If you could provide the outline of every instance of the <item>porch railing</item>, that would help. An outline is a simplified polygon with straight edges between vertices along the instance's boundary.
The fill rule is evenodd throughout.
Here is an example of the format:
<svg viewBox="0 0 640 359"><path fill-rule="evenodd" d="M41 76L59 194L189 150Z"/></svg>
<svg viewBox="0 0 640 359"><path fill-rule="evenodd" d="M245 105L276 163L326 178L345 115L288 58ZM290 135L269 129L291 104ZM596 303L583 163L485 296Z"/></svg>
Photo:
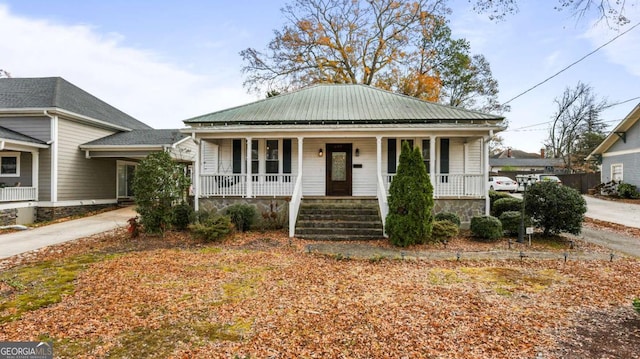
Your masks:
<svg viewBox="0 0 640 359"><path fill-rule="evenodd" d="M377 195L380 213L383 223L383 232L386 237L385 226L385 220L387 215L389 211L388 206L388 192L387 188L383 182L383 176L378 172L377 181Z"/></svg>
<svg viewBox="0 0 640 359"><path fill-rule="evenodd" d="M433 180L434 186L434 198L445 197L485 197L484 175L480 174L436 174ZM384 174L385 183L385 187L388 191L395 174Z"/></svg>
<svg viewBox="0 0 640 359"><path fill-rule="evenodd" d="M26 201L31 201L37 199L37 187L5 187L0 189L0 202Z"/></svg>
<svg viewBox="0 0 640 359"><path fill-rule="evenodd" d="M302 176L298 175L296 180L294 189L291 198L289 205L289 236L292 237L295 235L295 229L299 208L301 203L302 195Z"/></svg>
<svg viewBox="0 0 640 359"><path fill-rule="evenodd" d="M200 176L200 195L204 197L213 197L217 196L226 197L242 197L246 196L247 184L247 174L219 174L217 175L204 175ZM295 183L293 182L294 176L290 174L256 174L251 175L253 196L291 196Z"/></svg>

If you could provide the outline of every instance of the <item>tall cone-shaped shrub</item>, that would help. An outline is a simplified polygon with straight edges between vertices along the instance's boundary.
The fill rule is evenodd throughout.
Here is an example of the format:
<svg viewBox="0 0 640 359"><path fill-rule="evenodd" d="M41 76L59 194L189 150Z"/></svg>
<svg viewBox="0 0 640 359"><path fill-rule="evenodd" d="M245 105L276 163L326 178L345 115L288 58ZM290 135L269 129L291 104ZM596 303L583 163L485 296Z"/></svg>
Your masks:
<svg viewBox="0 0 640 359"><path fill-rule="evenodd" d="M391 184L389 192L389 211L385 223L385 229L390 241L394 245L404 247L414 244L423 243L430 239L432 227L432 209L434 205L433 194L433 188L419 149L412 149L407 142L403 142L397 172Z"/></svg>

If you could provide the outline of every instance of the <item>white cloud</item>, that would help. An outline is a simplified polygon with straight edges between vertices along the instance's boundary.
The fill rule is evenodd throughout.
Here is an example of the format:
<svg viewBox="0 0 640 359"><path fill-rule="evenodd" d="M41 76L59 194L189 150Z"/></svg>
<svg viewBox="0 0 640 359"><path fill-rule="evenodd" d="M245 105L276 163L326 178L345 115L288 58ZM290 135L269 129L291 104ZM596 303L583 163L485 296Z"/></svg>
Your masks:
<svg viewBox="0 0 640 359"><path fill-rule="evenodd" d="M620 34L621 36L611 43L607 45L599 51L605 54L608 60L612 63L623 66L631 75L640 77L640 61L637 60L640 56L640 26L635 28L624 34L621 34L628 30L637 23L628 24L617 31L610 28L604 20L593 25L584 35L585 38L589 39L595 48L604 44ZM640 19L640 7L631 7L627 9L627 17L634 19Z"/></svg>
<svg viewBox="0 0 640 359"><path fill-rule="evenodd" d="M122 35L110 33L103 35L88 25L66 25L43 20L26 18L11 13L8 7L0 4L0 32L3 38L0 42L0 66L16 77L39 77L60 76L101 99L156 128L175 128L184 127L180 120L254 100L256 98L246 94L241 85L239 69L226 64L216 64L213 59L211 66L219 68L218 74L206 76L187 71L179 65L162 61L159 54L146 50L133 48L123 45L125 39Z"/></svg>

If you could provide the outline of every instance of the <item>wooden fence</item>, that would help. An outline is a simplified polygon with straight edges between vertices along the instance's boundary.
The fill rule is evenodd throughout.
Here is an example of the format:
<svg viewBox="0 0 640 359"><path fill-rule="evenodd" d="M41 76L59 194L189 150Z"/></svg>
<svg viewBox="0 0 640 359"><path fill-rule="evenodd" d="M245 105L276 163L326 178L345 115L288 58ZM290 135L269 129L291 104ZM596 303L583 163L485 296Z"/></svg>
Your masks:
<svg viewBox="0 0 640 359"><path fill-rule="evenodd" d="M580 193L584 194L588 193L588 189L592 188L601 183L600 171L593 173L584 173L568 174L554 173L562 182L565 185L577 189ZM498 173L492 173L489 175L505 176L515 180L516 175L523 175L535 173L548 173L541 171L501 171Z"/></svg>

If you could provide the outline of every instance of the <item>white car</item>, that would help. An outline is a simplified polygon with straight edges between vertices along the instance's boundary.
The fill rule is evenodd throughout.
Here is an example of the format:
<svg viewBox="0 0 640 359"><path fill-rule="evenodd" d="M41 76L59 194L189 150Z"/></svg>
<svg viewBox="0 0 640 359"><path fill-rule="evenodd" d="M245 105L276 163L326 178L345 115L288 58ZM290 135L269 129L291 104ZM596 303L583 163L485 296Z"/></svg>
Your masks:
<svg viewBox="0 0 640 359"><path fill-rule="evenodd" d="M506 191L513 192L517 191L518 187L517 182L508 177L490 176L489 179L488 186L490 190L499 191Z"/></svg>

